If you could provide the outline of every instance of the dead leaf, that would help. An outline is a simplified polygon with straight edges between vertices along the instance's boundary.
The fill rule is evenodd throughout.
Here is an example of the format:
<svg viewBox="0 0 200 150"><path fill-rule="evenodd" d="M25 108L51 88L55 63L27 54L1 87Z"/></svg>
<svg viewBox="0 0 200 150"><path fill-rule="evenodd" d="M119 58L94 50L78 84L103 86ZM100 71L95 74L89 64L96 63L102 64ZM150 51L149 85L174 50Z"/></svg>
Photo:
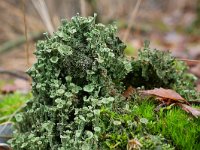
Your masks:
<svg viewBox="0 0 200 150"><path fill-rule="evenodd" d="M8 144L4 143L0 143L0 150L11 150L10 146Z"/></svg>
<svg viewBox="0 0 200 150"><path fill-rule="evenodd" d="M130 85L127 89L127 91L126 89L122 95L126 98L129 98L134 92L135 90L136 89L131 86Z"/></svg>
<svg viewBox="0 0 200 150"><path fill-rule="evenodd" d="M2 94L6 94L15 92L17 88L15 85L9 84L7 84L3 86L0 90Z"/></svg>
<svg viewBox="0 0 200 150"><path fill-rule="evenodd" d="M200 109L196 108L193 107L185 104L179 103L178 104L182 109L188 113L191 113L194 117L198 118L200 115Z"/></svg>
<svg viewBox="0 0 200 150"><path fill-rule="evenodd" d="M148 90L138 91L141 93L149 95L156 96L160 101L164 102L164 103L158 106L156 110L159 110L162 105L167 104L167 105L171 104L173 104L169 106L177 105L181 107L182 109L188 113L191 113L194 117L198 118L200 115L200 109L192 107L193 106L189 106L190 104L182 97L176 92L174 90L168 89L158 88L156 88L152 90ZM192 101L195 102L197 101Z"/></svg>
<svg viewBox="0 0 200 150"><path fill-rule="evenodd" d="M161 88L156 88L152 90L146 90L138 91L143 94L155 96L162 100L168 99L171 100L180 102L189 104L187 101L176 92L174 90Z"/></svg>
<svg viewBox="0 0 200 150"><path fill-rule="evenodd" d="M141 146L142 148L142 145L139 141L135 139L131 139L130 141L129 139L127 146L127 150L131 150L140 149Z"/></svg>
<svg viewBox="0 0 200 150"><path fill-rule="evenodd" d="M192 104L196 105L200 105L200 100L190 100L189 103Z"/></svg>
<svg viewBox="0 0 200 150"><path fill-rule="evenodd" d="M27 93L31 90L31 86L29 82L29 81L24 80L20 79L16 79L13 84L7 84L3 86L0 90L1 93L3 94L7 94L12 93L17 91L21 93Z"/></svg>

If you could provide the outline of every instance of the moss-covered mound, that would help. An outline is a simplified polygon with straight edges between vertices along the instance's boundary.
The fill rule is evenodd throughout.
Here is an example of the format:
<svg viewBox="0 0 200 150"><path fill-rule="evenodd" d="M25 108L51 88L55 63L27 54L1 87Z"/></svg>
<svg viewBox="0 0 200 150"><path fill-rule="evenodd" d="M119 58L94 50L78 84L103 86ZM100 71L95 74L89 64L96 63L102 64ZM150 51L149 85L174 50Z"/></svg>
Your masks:
<svg viewBox="0 0 200 150"><path fill-rule="evenodd" d="M14 138L11 141L11 146L16 150L102 150L111 149L122 150L126 149L129 140L134 139L138 139L143 146L142 149L154 149L158 148L167 149L174 149L168 143L169 141L165 139L160 135L152 135L146 131L148 121L140 116L137 116L133 110L135 104L130 101L126 101L122 94L129 84L138 87L143 86L146 88L151 88L160 86L179 87L190 87L184 83L187 75L184 67L178 67L175 60L167 53L150 50L147 45L140 55L138 60L127 60L123 53L125 46L122 42L116 35L116 27L112 25L95 24L95 17L83 18L85 17L75 16L69 22L64 20L58 30L52 37L47 36L46 40L37 42L37 50L35 53L37 57L37 61L29 71L29 73L33 80L32 87L33 99L28 102L26 108L20 113L16 115L16 130ZM137 99L136 94L132 101ZM191 78L189 76L189 84Z"/></svg>

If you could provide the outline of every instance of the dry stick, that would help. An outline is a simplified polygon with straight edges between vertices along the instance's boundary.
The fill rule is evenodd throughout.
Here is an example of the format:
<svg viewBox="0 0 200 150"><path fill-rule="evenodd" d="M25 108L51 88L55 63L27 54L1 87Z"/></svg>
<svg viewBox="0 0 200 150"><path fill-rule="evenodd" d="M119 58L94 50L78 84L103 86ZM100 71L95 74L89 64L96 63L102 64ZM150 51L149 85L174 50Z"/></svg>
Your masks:
<svg viewBox="0 0 200 150"><path fill-rule="evenodd" d="M123 40L125 43L127 39L131 28L133 24L134 20L139 9L139 7L141 3L142 0L137 0L137 2L132 12L130 20L127 28L124 35Z"/></svg>
<svg viewBox="0 0 200 150"><path fill-rule="evenodd" d="M28 75L24 72L20 71L15 71L7 70L0 68L0 74L8 74L8 75L16 77L27 81L30 79Z"/></svg>
<svg viewBox="0 0 200 150"><path fill-rule="evenodd" d="M80 0L80 4L81 12L81 16L86 17L86 1L84 0Z"/></svg>
<svg viewBox="0 0 200 150"><path fill-rule="evenodd" d="M198 105L200 105L200 100L193 100L188 102L191 104Z"/></svg>
<svg viewBox="0 0 200 150"><path fill-rule="evenodd" d="M177 59L182 61L189 62L196 64L196 63L200 63L200 60L193 60L189 59L177 58Z"/></svg>
<svg viewBox="0 0 200 150"><path fill-rule="evenodd" d="M4 1L2 0L0 2L1 3L0 8L1 9L10 10L8 11L12 10L11 15L16 17L19 18L21 19L19 20L23 20L23 16L20 14L22 13L21 9L20 9L14 5L12 5L9 1L5 0ZM28 22L31 21L31 24L29 24L30 28L33 29L37 28L41 30L42 29L43 29L40 22L39 23L38 19L28 14L25 15L28 16L27 19ZM10 19L4 20L6 19L2 20L3 21L7 21L9 24L10 26L12 23L12 27L14 27L14 29L19 29L20 28L20 30L22 29L19 27L22 27L20 26L16 26L15 21L16 23L16 21L12 19ZM1 15L5 15L4 16L6 15L2 13Z"/></svg>
<svg viewBox="0 0 200 150"><path fill-rule="evenodd" d="M39 14L44 24L51 35L53 34L54 30L53 26L48 10L47 6L44 0L32 0L32 2L35 8Z"/></svg>
<svg viewBox="0 0 200 150"><path fill-rule="evenodd" d="M17 47L18 46L19 46L25 43L26 41L26 37L25 39L24 35L20 36L15 40L12 40L4 43L1 45L0 46L0 53L7 52L12 49ZM31 33L30 36L29 40L34 40L39 38L42 37L43 34L38 32L39 33Z"/></svg>
<svg viewBox="0 0 200 150"><path fill-rule="evenodd" d="M24 27L24 31L26 42L26 48L25 46L26 56L27 66L29 67L30 66L29 55L29 44L28 40L27 27L26 15L25 12L26 14L25 5L25 0L22 0L22 2L23 8L22 6L23 10L23 15Z"/></svg>

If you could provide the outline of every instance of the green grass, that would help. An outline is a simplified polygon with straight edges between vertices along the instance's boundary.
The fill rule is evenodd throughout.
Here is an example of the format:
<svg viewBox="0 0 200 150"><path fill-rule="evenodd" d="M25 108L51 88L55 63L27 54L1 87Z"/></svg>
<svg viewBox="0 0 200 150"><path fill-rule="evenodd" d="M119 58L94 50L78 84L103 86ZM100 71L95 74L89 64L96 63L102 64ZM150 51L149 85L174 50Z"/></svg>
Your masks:
<svg viewBox="0 0 200 150"><path fill-rule="evenodd" d="M15 94L11 94L4 96L3 95L0 99L0 123L6 121L9 117L11 115L19 108L29 99L31 98L31 94L26 94L26 95L18 93L13 93Z"/></svg>
<svg viewBox="0 0 200 150"><path fill-rule="evenodd" d="M158 113L153 112L156 105L151 102L147 101L144 101L136 107L135 106L135 110L134 110L137 115L142 117L148 119L147 129L149 133L156 134L162 134L166 139L170 140L172 145L173 144L176 148L177 149L190 150L196 150L200 149L200 120L190 116L178 107L173 107L172 109L168 110L162 110Z"/></svg>

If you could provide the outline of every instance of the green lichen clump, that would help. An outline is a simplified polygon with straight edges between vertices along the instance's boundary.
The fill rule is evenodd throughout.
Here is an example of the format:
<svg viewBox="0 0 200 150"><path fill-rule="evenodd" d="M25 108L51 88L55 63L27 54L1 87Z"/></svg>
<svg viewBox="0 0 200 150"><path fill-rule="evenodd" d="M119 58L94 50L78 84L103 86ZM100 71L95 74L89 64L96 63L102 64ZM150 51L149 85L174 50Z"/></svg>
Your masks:
<svg viewBox="0 0 200 150"><path fill-rule="evenodd" d="M73 149L98 149L99 145L99 136L101 129L99 126L101 106L107 106L113 109L119 107L114 103L122 100L120 93L124 88L121 81L130 70L131 66L123 56L123 51L125 46L116 35L116 27L111 25L95 24L95 17L84 18L77 16L72 18L70 22L64 20L58 30L53 36L37 43L37 50L35 53L37 57L37 63L28 71L33 80L32 86L33 98L27 105L25 111L17 115L16 118L18 123L16 136L12 142L13 149L32 149L30 150L40 149L44 150L51 149L63 149L68 150Z"/></svg>
<svg viewBox="0 0 200 150"><path fill-rule="evenodd" d="M144 49L140 50L139 49L138 59L134 61L131 62L133 67L132 71L128 74L125 80L125 82L129 82L126 84L130 84L135 87L140 87L142 86L146 88L144 89L152 89L156 87L158 88L160 87L173 89L189 100L192 98L196 98L197 94L195 90L195 85L196 77L193 75L187 72L188 68L182 61L179 61L173 57L171 55L169 52L165 52L154 49L149 48L149 42L145 41Z"/></svg>
<svg viewBox="0 0 200 150"><path fill-rule="evenodd" d="M46 150L50 149L55 150L104 150L108 149L125 150L129 139L137 139L142 143L144 149L155 149L161 147L164 149L173 149L161 135L152 135L144 128L148 128L146 120L140 116L136 116L132 110L135 104L127 100L121 95L128 85L132 85L136 87L141 86L150 87L146 84L135 85L132 81L136 79L146 79L147 76L143 76L148 70L138 69L134 70L141 60L129 60L123 55L125 46L122 42L116 35L116 27L112 25L95 24L95 17L83 18L85 17L75 16L69 22L64 20L58 30L52 37L47 36L46 40L37 42L37 50L35 53L37 57L37 61L29 71L29 73L33 80L32 87L33 99L28 102L24 110L20 113L16 115L16 129L14 138L11 141L11 146L16 150ZM173 84L174 78L170 73L169 79L161 85ZM158 78L164 77L168 79L168 75L163 73L163 75L157 75ZM161 62L163 58L154 61ZM141 58L146 57L150 57L141 55ZM155 73L151 73L148 75L155 75ZM156 65L155 69L159 68Z"/></svg>

